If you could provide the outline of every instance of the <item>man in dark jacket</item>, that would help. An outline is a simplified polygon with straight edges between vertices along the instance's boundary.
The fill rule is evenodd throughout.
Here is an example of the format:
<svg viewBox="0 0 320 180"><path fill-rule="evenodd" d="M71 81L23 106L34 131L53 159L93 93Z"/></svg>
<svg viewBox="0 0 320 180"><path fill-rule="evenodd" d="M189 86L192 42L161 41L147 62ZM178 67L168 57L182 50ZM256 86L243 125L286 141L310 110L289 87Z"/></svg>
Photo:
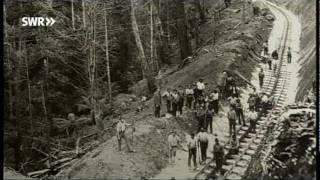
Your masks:
<svg viewBox="0 0 320 180"><path fill-rule="evenodd" d="M213 157L216 163L216 171L220 173L221 175L222 173L222 168L224 157L224 149L222 145L221 146L218 139L215 139L215 143L213 147L213 152L214 156Z"/></svg>
<svg viewBox="0 0 320 180"><path fill-rule="evenodd" d="M262 68L261 69L258 76L259 76L259 80L260 90L262 89L264 81L264 77L265 75Z"/></svg>
<svg viewBox="0 0 320 180"><path fill-rule="evenodd" d="M279 56L277 50L274 50L271 55L273 59L278 60Z"/></svg>

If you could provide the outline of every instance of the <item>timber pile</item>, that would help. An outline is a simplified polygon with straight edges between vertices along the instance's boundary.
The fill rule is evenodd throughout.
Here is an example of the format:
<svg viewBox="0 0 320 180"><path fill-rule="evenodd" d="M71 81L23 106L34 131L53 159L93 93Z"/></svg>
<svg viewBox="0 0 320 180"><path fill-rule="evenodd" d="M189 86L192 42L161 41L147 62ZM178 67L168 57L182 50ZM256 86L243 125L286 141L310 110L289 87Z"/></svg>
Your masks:
<svg viewBox="0 0 320 180"><path fill-rule="evenodd" d="M294 113L291 113L286 117L282 119L280 125L275 131L276 132L274 140L272 142L271 147L267 153L268 155L265 160L265 162L262 162L264 171L268 177L272 177L274 179L281 179L289 177L294 177L300 174L312 174L315 172L316 154L316 141L315 132L316 120L315 113L308 113L306 108L300 109L297 105L292 109L295 109Z"/></svg>
<svg viewBox="0 0 320 180"><path fill-rule="evenodd" d="M74 151L61 151L55 156L50 156L47 158L46 159L44 163L45 163L47 168L45 169L40 170L32 172L27 173L28 176L33 178L46 179L53 175L55 175L57 172L66 167L71 166L73 160L77 157ZM49 160L52 159L54 160Z"/></svg>

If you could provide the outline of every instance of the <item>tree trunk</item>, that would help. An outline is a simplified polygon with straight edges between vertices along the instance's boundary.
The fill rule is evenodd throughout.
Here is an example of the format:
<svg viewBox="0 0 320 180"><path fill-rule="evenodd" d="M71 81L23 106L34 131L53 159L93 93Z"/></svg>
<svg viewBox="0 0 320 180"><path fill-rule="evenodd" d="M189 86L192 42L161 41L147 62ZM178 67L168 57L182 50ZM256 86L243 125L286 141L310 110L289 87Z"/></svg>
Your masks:
<svg viewBox="0 0 320 180"><path fill-rule="evenodd" d="M153 6L151 2L150 4L150 61L152 65L153 68L154 66L153 51Z"/></svg>
<svg viewBox="0 0 320 180"><path fill-rule="evenodd" d="M154 91L155 87L154 83L154 79L153 74L150 68L150 66L146 59L140 36L139 34L139 30L136 19L135 14L134 4L133 0L130 0L131 6L131 22L134 35L139 54L139 58L141 61L143 69L143 74L144 78L146 78L148 86L149 91L152 92Z"/></svg>
<svg viewBox="0 0 320 180"><path fill-rule="evenodd" d="M48 59L49 58L44 59L44 72L45 70L43 83L44 89L43 88L44 98L44 106L45 118L49 125L49 130L47 139L48 138L52 135L54 129L53 128L53 122L52 118L49 117L49 111L48 106L49 102L48 93L49 88L48 79L49 70L48 68L49 64Z"/></svg>
<svg viewBox="0 0 320 180"><path fill-rule="evenodd" d="M30 129L32 135L33 132L33 124L32 111L31 106L32 108L31 99L31 88L29 75L29 71L28 56L27 46L25 42L25 53L26 51L25 58L26 71L27 79L28 95L28 109L29 113Z"/></svg>
<svg viewBox="0 0 320 180"><path fill-rule="evenodd" d="M86 28L86 13L85 4L85 0L82 0L82 9L83 23L83 27Z"/></svg>
<svg viewBox="0 0 320 180"><path fill-rule="evenodd" d="M91 36L90 59L90 63L89 68L90 74L89 79L90 77L90 95L92 119L92 123L95 125L96 125L96 121L95 119L96 115L95 102L96 104L95 86L95 75L96 71L95 62L95 3L90 11L91 16L90 20L91 26Z"/></svg>
<svg viewBox="0 0 320 180"><path fill-rule="evenodd" d="M182 61L190 55L191 55L192 51L191 50L191 46L188 35L186 19L185 11L184 6L184 1L182 0L175 0L176 8L176 13L177 25L178 29L177 33L179 41L180 49L180 55L181 61Z"/></svg>
<svg viewBox="0 0 320 180"><path fill-rule="evenodd" d="M74 2L73 1L75 0L71 0L71 6L72 20L72 26L73 30L75 30L75 26L74 15Z"/></svg>
<svg viewBox="0 0 320 180"><path fill-rule="evenodd" d="M201 5L201 4L200 0L194 0L194 3L198 11L199 15L201 22L200 20L201 24L206 22L206 18L204 9Z"/></svg>
<svg viewBox="0 0 320 180"><path fill-rule="evenodd" d="M105 20L105 37L106 53L106 62L107 70L106 68L107 72L107 79L108 91L109 103L113 102L112 101L112 96L111 81L110 70L109 53L108 35L107 19L106 7L106 5L105 8L104 12Z"/></svg>

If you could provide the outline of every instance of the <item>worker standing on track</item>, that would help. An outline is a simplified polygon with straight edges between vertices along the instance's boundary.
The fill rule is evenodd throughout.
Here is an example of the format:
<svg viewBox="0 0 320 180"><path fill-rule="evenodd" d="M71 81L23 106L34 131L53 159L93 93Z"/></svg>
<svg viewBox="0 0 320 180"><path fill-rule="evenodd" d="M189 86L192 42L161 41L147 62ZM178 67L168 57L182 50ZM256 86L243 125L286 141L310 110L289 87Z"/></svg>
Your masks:
<svg viewBox="0 0 320 180"><path fill-rule="evenodd" d="M256 125L258 116L257 112L253 111L255 110L250 109L247 115L247 117L250 123L249 132L256 133Z"/></svg>
<svg viewBox="0 0 320 180"><path fill-rule="evenodd" d="M259 76L259 80L260 90L261 90L263 86L264 80L265 75L263 71L263 68L261 68L261 69L258 76Z"/></svg>
<svg viewBox="0 0 320 180"><path fill-rule="evenodd" d="M268 41L265 41L263 44L263 48L264 56L267 56L268 54Z"/></svg>
<svg viewBox="0 0 320 180"><path fill-rule="evenodd" d="M161 104L161 96L160 89L157 89L155 93L154 94L154 106L155 112L154 110L155 114L155 117L160 118Z"/></svg>
<svg viewBox="0 0 320 180"><path fill-rule="evenodd" d="M198 134L198 141L201 153L201 158L202 162L199 164L202 164L206 162L207 157L208 141L208 135L204 128L201 128L201 130Z"/></svg>
<svg viewBox="0 0 320 180"><path fill-rule="evenodd" d="M176 152L179 144L181 141L179 137L175 131L172 131L172 132L168 137L169 150L170 156L169 154L170 158L170 161L173 165L175 162L176 156Z"/></svg>
<svg viewBox="0 0 320 180"><path fill-rule="evenodd" d="M197 146L198 148L197 143L198 145L197 140L195 137L194 133L191 133L191 138L189 139L188 140L187 144L189 153L188 158L188 166L190 170L191 166L191 159L193 160L194 168L194 170L197 170L197 160L196 162L197 154Z"/></svg>
<svg viewBox="0 0 320 180"><path fill-rule="evenodd" d="M278 60L279 57L278 52L277 50L274 50L271 55L273 59L274 59Z"/></svg>
<svg viewBox="0 0 320 180"><path fill-rule="evenodd" d="M235 135L233 135L230 141L230 153L233 154L238 154L239 150L239 144Z"/></svg>
<svg viewBox="0 0 320 180"><path fill-rule="evenodd" d="M288 64L291 64L292 55L291 52L291 48L289 47L288 46L287 57Z"/></svg>
<svg viewBox="0 0 320 180"><path fill-rule="evenodd" d="M222 173L222 168L224 156L224 150L222 146L220 144L218 139L216 137L215 142L215 143L213 147L213 151L214 157L213 157L216 163L216 171L220 173L221 175Z"/></svg>
<svg viewBox="0 0 320 180"><path fill-rule="evenodd" d="M247 102L249 107L249 109L251 109L255 110L255 106L256 96L255 96L252 94L250 94Z"/></svg>
<svg viewBox="0 0 320 180"><path fill-rule="evenodd" d="M205 118L206 124L206 128L204 129L208 130L209 128L211 135L213 132L212 124L213 120L213 116L214 114L213 110L207 109L206 114L206 118L205 116L206 120Z"/></svg>
<svg viewBox="0 0 320 180"><path fill-rule="evenodd" d="M236 114L235 109L236 108L230 107L230 109L228 113L229 127L229 135L231 138L233 134L236 134L236 116L237 118Z"/></svg>
<svg viewBox="0 0 320 180"><path fill-rule="evenodd" d="M263 93L261 100L262 112L261 112L263 116L266 116L267 115L268 103L269 99L266 93Z"/></svg>
<svg viewBox="0 0 320 180"><path fill-rule="evenodd" d="M117 132L118 146L118 150L121 151L121 147L122 139L124 139L128 150L128 152L132 152L131 147L130 149L129 143L127 137L125 133L127 125L128 126L130 126L130 124L126 123L124 119L120 116L119 115L119 120L116 127Z"/></svg>
<svg viewBox="0 0 320 180"><path fill-rule="evenodd" d="M238 119L239 125L241 125L241 120L243 125L243 126L247 126L246 125L244 117L243 106L239 97L238 99L237 97L236 102L236 112Z"/></svg>
<svg viewBox="0 0 320 180"><path fill-rule="evenodd" d="M235 85L237 84L233 83L230 88L231 96L238 97L239 97L239 88Z"/></svg>
<svg viewBox="0 0 320 180"><path fill-rule="evenodd" d="M275 50L271 53L273 54L271 55L273 59L272 63L273 65L273 75L275 76L276 75L276 71L277 69L279 56L277 50Z"/></svg>
<svg viewBox="0 0 320 180"><path fill-rule="evenodd" d="M236 102L237 98L234 96L232 96L228 98L228 102L229 100L230 107L235 108L236 108Z"/></svg>

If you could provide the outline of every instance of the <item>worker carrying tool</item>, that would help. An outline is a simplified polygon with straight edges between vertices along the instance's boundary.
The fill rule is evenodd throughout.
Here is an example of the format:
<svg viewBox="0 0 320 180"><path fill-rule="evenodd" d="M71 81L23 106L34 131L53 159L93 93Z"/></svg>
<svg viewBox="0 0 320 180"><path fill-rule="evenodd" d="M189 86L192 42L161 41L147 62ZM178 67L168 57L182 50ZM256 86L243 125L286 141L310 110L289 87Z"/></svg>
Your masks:
<svg viewBox="0 0 320 180"><path fill-rule="evenodd" d="M197 147L198 142L197 144L197 139L195 137L194 133L191 133L191 138L189 139L188 140L187 144L189 153L188 156L188 166L190 170L191 168L191 159L192 159L194 166L194 170L198 170L197 165L196 159L197 157L197 151L198 145Z"/></svg>
<svg viewBox="0 0 320 180"><path fill-rule="evenodd" d="M208 140L209 142L208 137L208 135L204 128L201 128L201 130L198 134L198 141L201 153L201 158L202 162L200 163L205 163L207 158Z"/></svg>

